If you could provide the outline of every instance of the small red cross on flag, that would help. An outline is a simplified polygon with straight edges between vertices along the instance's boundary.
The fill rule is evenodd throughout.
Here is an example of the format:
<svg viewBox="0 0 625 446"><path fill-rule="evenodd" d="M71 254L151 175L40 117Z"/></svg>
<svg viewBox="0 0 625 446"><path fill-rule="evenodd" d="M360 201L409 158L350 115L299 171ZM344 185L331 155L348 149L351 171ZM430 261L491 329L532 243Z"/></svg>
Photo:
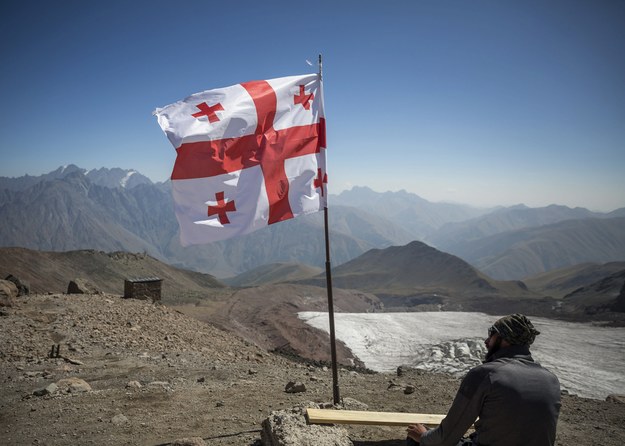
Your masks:
<svg viewBox="0 0 625 446"><path fill-rule="evenodd" d="M223 109L220 103L218 103L212 106L207 106L209 105L205 102L202 103L195 106L201 110L196 113L192 114L193 117L198 118L205 116L208 118L209 122L214 122L219 121L219 119L215 112L218 111L222 111Z"/></svg>
<svg viewBox="0 0 625 446"><path fill-rule="evenodd" d="M171 177L176 214L181 230L181 243L185 246L221 240L248 233L274 223L321 210L327 205L325 139L322 85L318 73L267 80L248 82L195 94L185 99L155 111L159 124L177 151L177 157Z"/></svg>

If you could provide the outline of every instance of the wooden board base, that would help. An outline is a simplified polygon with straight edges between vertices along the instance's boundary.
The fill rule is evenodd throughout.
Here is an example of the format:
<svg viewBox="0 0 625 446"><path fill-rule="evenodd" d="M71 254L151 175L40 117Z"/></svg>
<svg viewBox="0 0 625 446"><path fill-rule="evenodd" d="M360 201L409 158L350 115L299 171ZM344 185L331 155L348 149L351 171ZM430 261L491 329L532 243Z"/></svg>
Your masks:
<svg viewBox="0 0 625 446"><path fill-rule="evenodd" d="M361 424L376 425L399 426L406 426L417 423L432 426L438 425L445 417L445 415L408 413L386 412L353 411L349 410L317 409L307 408L307 419L310 424Z"/></svg>

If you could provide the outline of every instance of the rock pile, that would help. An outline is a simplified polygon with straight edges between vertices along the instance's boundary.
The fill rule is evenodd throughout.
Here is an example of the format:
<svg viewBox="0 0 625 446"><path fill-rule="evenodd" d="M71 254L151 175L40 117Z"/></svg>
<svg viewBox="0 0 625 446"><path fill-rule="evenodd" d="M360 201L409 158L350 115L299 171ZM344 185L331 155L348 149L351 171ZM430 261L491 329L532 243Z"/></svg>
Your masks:
<svg viewBox="0 0 625 446"><path fill-rule="evenodd" d="M262 426L261 438L264 446L353 446L346 429L342 427L330 426L310 425L306 423L305 414L306 407L319 408L319 404L309 403L307 405L301 406L297 406L288 410L274 411L268 418L263 421Z"/></svg>

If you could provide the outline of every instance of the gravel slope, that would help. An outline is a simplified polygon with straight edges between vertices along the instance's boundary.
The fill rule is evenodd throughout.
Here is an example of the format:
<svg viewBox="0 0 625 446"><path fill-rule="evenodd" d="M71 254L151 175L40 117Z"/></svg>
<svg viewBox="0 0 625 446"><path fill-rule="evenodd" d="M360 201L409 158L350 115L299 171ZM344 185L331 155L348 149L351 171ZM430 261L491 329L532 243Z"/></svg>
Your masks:
<svg viewBox="0 0 625 446"><path fill-rule="evenodd" d="M332 398L331 372L323 367L293 361L270 353L233 335L166 307L142 301L126 300L114 295L53 295L20 296L14 306L0 309L0 444L12 445L162 445L180 438L198 436L215 445L259 445L261 423L270 412L308 402L329 402ZM399 377L395 374L368 374L341 369L339 380L341 396L363 402L370 410L445 413L460 382L451 376L430 374L411 370ZM625 404L585 399L565 395L558 430L558 444L596 444L611 446L625 444ZM401 444L404 434L403 428L348 426L350 435L357 446L388 446ZM283 390L289 381L303 382L307 389L302 393L287 393ZM54 382L59 389L49 395L37 396L33 392L41 391ZM48 358L52 345L60 345L60 358ZM67 378L73 378L73 383L87 382L91 391L77 385L67 387ZM409 385L416 390L412 393L403 392Z"/></svg>

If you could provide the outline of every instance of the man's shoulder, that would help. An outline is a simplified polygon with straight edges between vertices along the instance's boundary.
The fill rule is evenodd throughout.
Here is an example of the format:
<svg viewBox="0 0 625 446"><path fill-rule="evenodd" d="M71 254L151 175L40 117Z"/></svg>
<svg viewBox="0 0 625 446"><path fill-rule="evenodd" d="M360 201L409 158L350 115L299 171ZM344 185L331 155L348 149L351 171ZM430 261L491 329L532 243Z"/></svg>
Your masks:
<svg viewBox="0 0 625 446"><path fill-rule="evenodd" d="M486 381L493 370L493 363L488 362L472 368L464 377L460 386L459 392L465 396L473 395L482 384Z"/></svg>
<svg viewBox="0 0 625 446"><path fill-rule="evenodd" d="M548 375L557 381L556 375L552 372L544 367L539 363L533 360L532 355L516 355L514 356L503 356L484 363L475 367L468 372L467 377L473 381L477 380L481 381L486 377L494 374L499 375L499 374L521 376L529 375L536 376L535 374Z"/></svg>
<svg viewBox="0 0 625 446"><path fill-rule="evenodd" d="M479 365L472 368L465 376L464 380L474 383L481 382L491 374L498 369L515 360L515 358L503 357L505 358L500 358L490 361L485 362Z"/></svg>
<svg viewBox="0 0 625 446"><path fill-rule="evenodd" d="M488 361L476 366L469 370L466 376L478 377L482 377L489 374L494 370L502 366L504 363L503 361L496 360L492 361Z"/></svg>

